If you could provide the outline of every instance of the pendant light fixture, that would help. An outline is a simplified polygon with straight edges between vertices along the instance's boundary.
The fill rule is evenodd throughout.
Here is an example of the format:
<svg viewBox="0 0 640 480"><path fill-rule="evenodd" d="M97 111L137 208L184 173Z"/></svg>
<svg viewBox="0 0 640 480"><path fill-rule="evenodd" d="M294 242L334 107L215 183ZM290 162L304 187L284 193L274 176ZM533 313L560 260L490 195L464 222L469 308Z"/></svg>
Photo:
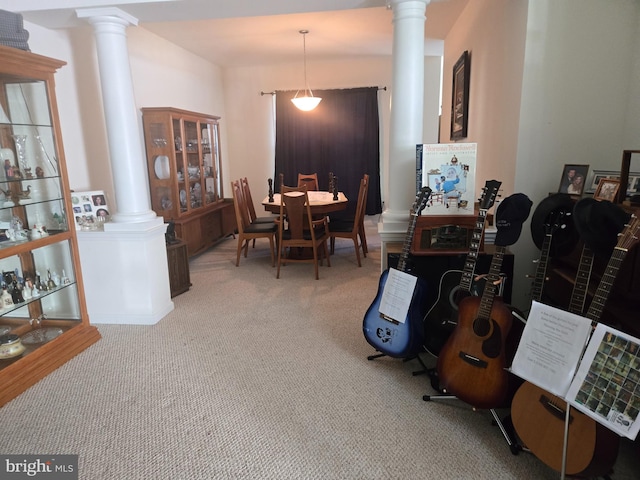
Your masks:
<svg viewBox="0 0 640 480"><path fill-rule="evenodd" d="M299 33L303 35L303 48L304 70L304 88L302 96L299 96L300 90L297 91L293 99L290 99L299 110L308 111L315 109L322 99L319 97L314 97L313 93L310 88L307 81L306 62L306 35L310 32L307 30L300 30Z"/></svg>

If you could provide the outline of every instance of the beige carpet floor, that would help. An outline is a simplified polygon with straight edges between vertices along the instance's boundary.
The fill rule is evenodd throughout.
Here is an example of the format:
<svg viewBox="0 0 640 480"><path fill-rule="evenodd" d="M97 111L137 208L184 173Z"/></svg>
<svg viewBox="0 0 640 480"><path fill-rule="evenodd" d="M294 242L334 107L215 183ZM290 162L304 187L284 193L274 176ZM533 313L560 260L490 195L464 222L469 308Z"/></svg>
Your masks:
<svg viewBox="0 0 640 480"><path fill-rule="evenodd" d="M422 395L432 392L427 376L412 376L420 364L388 358L367 361L367 355L374 353L362 335L362 320L376 293L380 271L380 255L374 217L367 220L371 253L358 269L350 240L339 240L331 268L321 267L319 280L314 280L312 265L294 264L283 267L279 281L270 263L266 241L261 241L234 267L236 240L228 239L191 261L192 289L174 299L176 309L154 326L99 325L102 339L1 409L0 452L7 454L79 454L81 480L186 479L556 479L560 476L529 453L512 454L488 412L475 412L460 402L423 402ZM613 478L620 480L638 478L637 446L625 441Z"/></svg>

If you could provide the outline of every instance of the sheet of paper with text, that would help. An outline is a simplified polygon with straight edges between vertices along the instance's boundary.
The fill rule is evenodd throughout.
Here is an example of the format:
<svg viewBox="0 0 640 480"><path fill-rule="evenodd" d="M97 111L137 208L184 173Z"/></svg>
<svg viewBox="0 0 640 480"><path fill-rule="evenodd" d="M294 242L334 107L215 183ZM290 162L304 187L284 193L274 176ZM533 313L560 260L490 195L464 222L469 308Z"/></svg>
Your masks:
<svg viewBox="0 0 640 480"><path fill-rule="evenodd" d="M417 278L409 274L390 267L382 295L379 311L381 314L401 323L404 323L410 306L417 280Z"/></svg>

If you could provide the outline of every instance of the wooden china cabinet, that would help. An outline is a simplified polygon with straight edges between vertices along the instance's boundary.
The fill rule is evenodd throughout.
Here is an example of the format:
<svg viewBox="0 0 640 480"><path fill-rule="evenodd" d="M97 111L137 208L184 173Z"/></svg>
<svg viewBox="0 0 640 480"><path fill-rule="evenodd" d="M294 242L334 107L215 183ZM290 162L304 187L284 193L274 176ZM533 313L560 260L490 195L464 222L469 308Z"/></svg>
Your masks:
<svg viewBox="0 0 640 480"><path fill-rule="evenodd" d="M0 172L0 267L2 286L0 301L0 405L4 405L64 363L100 339L99 331L89 324L81 273L65 162L55 94L54 75L64 62L17 49L0 46L0 161L3 167Z"/></svg>
<svg viewBox="0 0 640 480"><path fill-rule="evenodd" d="M189 257L200 253L235 231L235 220L233 202L224 198L219 136L219 117L167 107L142 108L152 209L167 221L174 221L176 236L186 243Z"/></svg>

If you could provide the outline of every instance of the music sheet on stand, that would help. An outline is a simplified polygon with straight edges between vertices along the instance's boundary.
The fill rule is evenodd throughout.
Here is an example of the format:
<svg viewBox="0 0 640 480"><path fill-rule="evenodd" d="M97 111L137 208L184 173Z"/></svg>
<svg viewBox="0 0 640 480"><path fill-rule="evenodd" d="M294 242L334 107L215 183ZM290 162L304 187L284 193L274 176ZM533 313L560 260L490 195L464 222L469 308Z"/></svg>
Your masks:
<svg viewBox="0 0 640 480"><path fill-rule="evenodd" d="M405 323L406 318L411 302L417 279L417 278L411 275L393 268L389 268L387 277L381 299L379 310L380 313L388 317L401 323Z"/></svg>
<svg viewBox="0 0 640 480"><path fill-rule="evenodd" d="M564 397L568 390L575 373L591 329L591 322L584 317L533 301L531 309L520 342L511 367L512 372L557 396Z"/></svg>
<svg viewBox="0 0 640 480"><path fill-rule="evenodd" d="M640 339L599 323L590 340L577 372L568 392L566 398L571 405L620 435L634 440L640 429Z"/></svg>

